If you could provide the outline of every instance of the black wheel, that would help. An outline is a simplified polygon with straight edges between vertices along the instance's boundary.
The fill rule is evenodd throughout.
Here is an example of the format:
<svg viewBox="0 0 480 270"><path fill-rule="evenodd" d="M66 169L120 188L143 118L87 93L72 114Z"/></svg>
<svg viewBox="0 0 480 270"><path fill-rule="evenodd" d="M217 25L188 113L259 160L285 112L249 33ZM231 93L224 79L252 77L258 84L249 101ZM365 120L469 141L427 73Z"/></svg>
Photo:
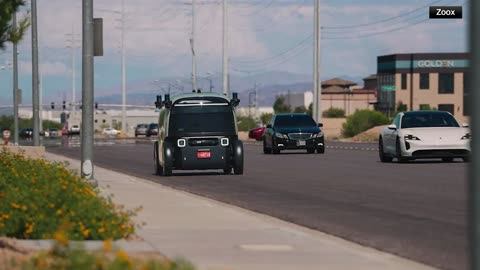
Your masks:
<svg viewBox="0 0 480 270"><path fill-rule="evenodd" d="M470 162L471 160L471 158L469 157L465 157L461 159L465 162Z"/></svg>
<svg viewBox="0 0 480 270"><path fill-rule="evenodd" d="M404 163L408 162L408 159L402 156L401 149L400 140L397 136L396 145L396 157L399 163Z"/></svg>
<svg viewBox="0 0 480 270"><path fill-rule="evenodd" d="M242 175L244 171L244 156L243 145L242 141L238 140L234 142L233 147L233 171L235 175Z"/></svg>
<svg viewBox="0 0 480 270"><path fill-rule="evenodd" d="M441 159L443 160L441 161L446 162L453 162L454 158L450 157L445 157Z"/></svg>
<svg viewBox="0 0 480 270"><path fill-rule="evenodd" d="M385 163L386 162L392 162L393 158L389 156L386 156L384 152L383 141L381 137L379 139L379 155L380 161Z"/></svg>
<svg viewBox="0 0 480 270"><path fill-rule="evenodd" d="M321 147L316 149L317 153L320 154L324 154L325 152L325 147L323 146Z"/></svg>
<svg viewBox="0 0 480 270"><path fill-rule="evenodd" d="M172 175L173 165L173 158L174 156L173 149L168 142L164 142L163 145L163 158L162 175L165 176L170 176Z"/></svg>
<svg viewBox="0 0 480 270"><path fill-rule="evenodd" d="M263 142L263 153L266 154L271 154L271 149L267 148L266 141L264 137Z"/></svg>
<svg viewBox="0 0 480 270"><path fill-rule="evenodd" d="M154 171L156 175L162 175L162 169L159 163L158 156L158 142L155 142L154 145Z"/></svg>
<svg viewBox="0 0 480 270"><path fill-rule="evenodd" d="M308 154L312 154L315 153L315 148L308 148L307 151Z"/></svg>

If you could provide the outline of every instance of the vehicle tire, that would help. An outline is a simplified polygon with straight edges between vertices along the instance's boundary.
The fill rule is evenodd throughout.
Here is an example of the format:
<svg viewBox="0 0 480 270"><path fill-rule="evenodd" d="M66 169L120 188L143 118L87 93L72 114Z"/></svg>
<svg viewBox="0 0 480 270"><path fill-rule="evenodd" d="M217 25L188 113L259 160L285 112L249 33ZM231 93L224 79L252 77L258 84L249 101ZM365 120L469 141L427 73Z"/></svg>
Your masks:
<svg viewBox="0 0 480 270"><path fill-rule="evenodd" d="M471 160L471 158L469 157L464 157L462 158L463 162L470 162Z"/></svg>
<svg viewBox="0 0 480 270"><path fill-rule="evenodd" d="M163 157L164 163L162 167L162 175L165 176L170 176L172 175L173 165L173 159L174 157L173 148L168 142L164 142L163 147Z"/></svg>
<svg viewBox="0 0 480 270"><path fill-rule="evenodd" d="M408 159L402 156L400 142L400 140L397 136L396 145L396 157L399 163L404 163L408 162Z"/></svg>
<svg viewBox="0 0 480 270"><path fill-rule="evenodd" d="M271 152L271 149L267 148L267 144L265 139L263 139L263 153L266 154L271 154L272 150Z"/></svg>
<svg viewBox="0 0 480 270"><path fill-rule="evenodd" d="M379 155L380 161L384 163L388 162L392 162L393 158L389 156L386 156L384 152L383 141L381 136L379 139Z"/></svg>
<svg viewBox="0 0 480 270"><path fill-rule="evenodd" d="M308 148L307 151L308 154L312 154L315 153L315 148Z"/></svg>
<svg viewBox="0 0 480 270"><path fill-rule="evenodd" d="M242 141L238 140L234 142L233 147L233 171L235 175L243 175L244 169L244 154L243 145Z"/></svg>
<svg viewBox="0 0 480 270"><path fill-rule="evenodd" d="M321 147L316 149L317 153L320 154L324 154L325 152L325 146L323 146Z"/></svg>
<svg viewBox="0 0 480 270"><path fill-rule="evenodd" d="M154 145L154 171L156 175L162 175L163 170L159 163L158 156L158 142L155 142Z"/></svg>
<svg viewBox="0 0 480 270"><path fill-rule="evenodd" d="M227 168L223 170L224 175L230 175L232 172L232 168Z"/></svg>
<svg viewBox="0 0 480 270"><path fill-rule="evenodd" d="M441 159L443 160L441 161L446 162L453 162L454 158L450 157L445 157Z"/></svg>

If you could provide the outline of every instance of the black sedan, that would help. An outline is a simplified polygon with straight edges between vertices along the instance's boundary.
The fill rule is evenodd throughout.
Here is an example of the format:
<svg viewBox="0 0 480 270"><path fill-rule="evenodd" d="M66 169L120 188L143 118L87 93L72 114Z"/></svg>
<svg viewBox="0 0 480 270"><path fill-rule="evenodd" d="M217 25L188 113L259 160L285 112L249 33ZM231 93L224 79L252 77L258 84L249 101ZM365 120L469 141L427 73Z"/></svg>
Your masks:
<svg viewBox="0 0 480 270"><path fill-rule="evenodd" d="M277 114L273 116L271 122L268 124L263 137L263 150L265 154L279 154L281 150L306 149L308 153L313 153L316 151L323 154L325 152L324 135L320 128L323 124L317 124L309 114L298 114L294 113L292 114Z"/></svg>

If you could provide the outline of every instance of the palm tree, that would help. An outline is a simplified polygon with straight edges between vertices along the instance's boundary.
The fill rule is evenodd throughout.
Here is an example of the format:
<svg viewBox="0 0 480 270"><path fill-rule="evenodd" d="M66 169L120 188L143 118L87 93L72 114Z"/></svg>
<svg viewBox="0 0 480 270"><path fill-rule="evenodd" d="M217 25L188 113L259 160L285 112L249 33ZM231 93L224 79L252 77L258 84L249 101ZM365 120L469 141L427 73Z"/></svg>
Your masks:
<svg viewBox="0 0 480 270"><path fill-rule="evenodd" d="M30 19L29 12L22 18L19 21L16 26L13 25L12 18L15 13L18 12L19 8L25 4L24 0L2 0L0 3L0 49L4 49L7 43L10 42L17 44L21 41L24 36L30 25Z"/></svg>

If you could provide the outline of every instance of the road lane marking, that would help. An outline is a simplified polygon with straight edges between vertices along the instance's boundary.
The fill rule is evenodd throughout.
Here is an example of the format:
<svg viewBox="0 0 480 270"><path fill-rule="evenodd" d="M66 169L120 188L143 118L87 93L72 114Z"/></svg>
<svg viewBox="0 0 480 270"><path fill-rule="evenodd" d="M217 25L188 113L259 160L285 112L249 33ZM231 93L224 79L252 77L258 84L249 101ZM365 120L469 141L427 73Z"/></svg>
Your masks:
<svg viewBox="0 0 480 270"><path fill-rule="evenodd" d="M240 248L244 250L253 251L272 251L277 252L292 251L293 249L293 247L289 245L281 245L261 244L242 244L244 245L240 245Z"/></svg>

